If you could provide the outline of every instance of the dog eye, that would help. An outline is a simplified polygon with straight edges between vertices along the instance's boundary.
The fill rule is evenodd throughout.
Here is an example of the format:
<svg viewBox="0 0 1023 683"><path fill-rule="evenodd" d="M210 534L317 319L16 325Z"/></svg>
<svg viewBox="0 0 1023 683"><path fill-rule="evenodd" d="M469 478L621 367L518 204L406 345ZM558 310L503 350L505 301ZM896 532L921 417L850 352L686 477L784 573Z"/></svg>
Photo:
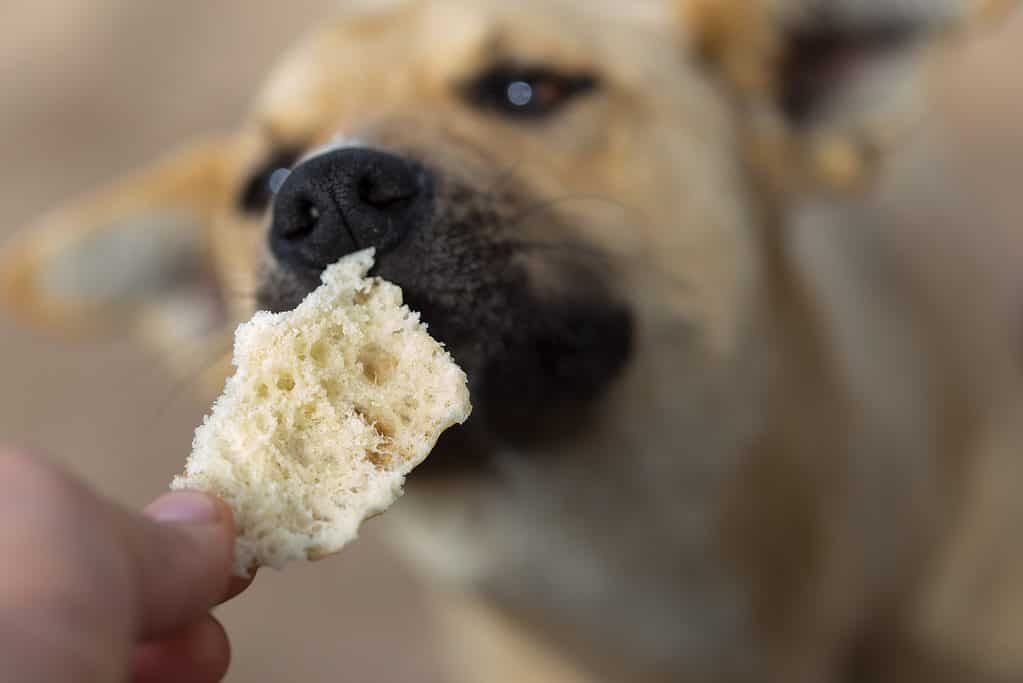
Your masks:
<svg viewBox="0 0 1023 683"><path fill-rule="evenodd" d="M538 119L551 116L575 99L594 91L599 85L598 78L590 74L564 74L545 67L524 67L509 65L500 65L491 69L463 88L467 100L478 108L508 117L524 119Z"/></svg>
<svg viewBox="0 0 1023 683"><path fill-rule="evenodd" d="M238 197L238 206L243 212L253 214L261 213L269 207L272 198L290 169L301 158L301 151L288 149L277 151L272 155L248 177Z"/></svg>

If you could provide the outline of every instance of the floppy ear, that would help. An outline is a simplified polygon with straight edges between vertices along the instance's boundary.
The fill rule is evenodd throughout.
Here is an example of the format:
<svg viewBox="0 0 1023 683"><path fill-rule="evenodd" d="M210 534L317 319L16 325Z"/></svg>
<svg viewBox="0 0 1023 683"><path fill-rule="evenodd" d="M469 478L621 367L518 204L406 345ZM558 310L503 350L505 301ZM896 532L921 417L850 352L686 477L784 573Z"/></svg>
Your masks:
<svg viewBox="0 0 1023 683"><path fill-rule="evenodd" d="M54 213L26 229L0 251L0 291L8 308L25 321L62 333L136 331L179 355L196 353L196 344L204 344L220 333L228 318L213 275L209 253L213 223L223 214L230 196L232 146L228 140L211 140L194 144L151 168Z"/></svg>
<svg viewBox="0 0 1023 683"><path fill-rule="evenodd" d="M767 180L786 189L852 189L871 177L881 153L905 132L922 102L920 90L937 49L973 27L1004 16L1019 0L703 0L681 0L682 20L689 46L729 88L749 125L751 159Z"/></svg>

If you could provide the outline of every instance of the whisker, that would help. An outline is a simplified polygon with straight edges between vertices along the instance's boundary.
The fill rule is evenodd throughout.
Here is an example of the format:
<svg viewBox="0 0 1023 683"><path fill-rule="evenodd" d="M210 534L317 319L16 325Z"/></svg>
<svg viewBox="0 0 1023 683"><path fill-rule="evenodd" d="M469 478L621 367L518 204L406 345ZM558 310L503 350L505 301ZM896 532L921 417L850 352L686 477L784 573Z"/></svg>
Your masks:
<svg viewBox="0 0 1023 683"><path fill-rule="evenodd" d="M509 241L514 247L527 251L546 252L554 254L566 254L575 257L580 256L597 261L608 261L610 257L606 250L568 241L550 242L544 242L533 240L521 240L517 239Z"/></svg>
<svg viewBox="0 0 1023 683"><path fill-rule="evenodd" d="M644 212L619 201L599 195L566 195L539 201L532 204L519 213L512 216L510 220L510 227L518 227L528 219L569 203L590 203L601 204L620 209L627 215L632 214L641 217L643 223L647 222Z"/></svg>
<svg viewBox="0 0 1023 683"><path fill-rule="evenodd" d="M487 193L494 194L506 188L518 174L527 162L527 158L524 154L515 161L510 163L502 170L498 174L492 182L483 190Z"/></svg>
<svg viewBox="0 0 1023 683"><path fill-rule="evenodd" d="M258 294L254 293L230 291L225 290L220 293L236 299L243 300L255 300L258 298Z"/></svg>
<svg viewBox="0 0 1023 683"><path fill-rule="evenodd" d="M221 286L219 289L219 293L226 298L230 298L243 301L256 301L259 295L256 290L248 290L234 289L229 287Z"/></svg>
<svg viewBox="0 0 1023 683"><path fill-rule="evenodd" d="M188 392L192 390L200 383L202 376L214 368L217 364L222 362L231 351L233 344L233 337L224 339L212 348L209 356L195 364L184 372L184 377L173 382L169 388L168 394L154 412L152 420L155 425L165 417L168 410Z"/></svg>
<svg viewBox="0 0 1023 683"><path fill-rule="evenodd" d="M509 241L514 246L529 250L544 251L554 254L561 252L574 258L582 257L600 262L605 266L611 261L617 260L632 264L658 276L673 287L688 288L687 283L676 275L668 272L652 258L655 253L660 254L672 248L670 246L649 244L642 240L636 241L634 248L629 249L596 247L566 240L551 242L516 238ZM649 223L645 212L622 202L598 195L567 195L534 203L510 219L510 226L513 230L529 220L566 204L574 202L587 202L602 203L622 210L627 215L636 216L638 224L645 225Z"/></svg>

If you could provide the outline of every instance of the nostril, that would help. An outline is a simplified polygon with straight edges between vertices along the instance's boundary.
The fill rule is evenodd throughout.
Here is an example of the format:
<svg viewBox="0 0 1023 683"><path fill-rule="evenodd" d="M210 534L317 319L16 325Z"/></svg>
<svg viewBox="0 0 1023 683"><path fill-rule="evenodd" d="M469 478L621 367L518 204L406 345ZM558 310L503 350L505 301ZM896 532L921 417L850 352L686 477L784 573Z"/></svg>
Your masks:
<svg viewBox="0 0 1023 683"><path fill-rule="evenodd" d="M285 239L297 241L308 237L315 229L322 215L321 209L312 199L306 196L299 196L294 199L291 214L291 219L286 222L280 233Z"/></svg>
<svg viewBox="0 0 1023 683"><path fill-rule="evenodd" d="M399 175L398 177L376 178L368 174L358 180L356 188L357 195L360 202L379 210L386 210L411 202L418 195L418 187L414 178L410 176Z"/></svg>

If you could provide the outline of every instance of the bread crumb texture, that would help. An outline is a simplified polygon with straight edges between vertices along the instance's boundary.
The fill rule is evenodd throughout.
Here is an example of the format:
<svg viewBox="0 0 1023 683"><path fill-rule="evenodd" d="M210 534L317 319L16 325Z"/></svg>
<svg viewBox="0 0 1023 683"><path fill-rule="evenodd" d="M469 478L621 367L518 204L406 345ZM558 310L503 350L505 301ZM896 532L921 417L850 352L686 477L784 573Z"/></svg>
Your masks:
<svg viewBox="0 0 1023 683"><path fill-rule="evenodd" d="M276 314L261 312L237 329L233 360L236 370L196 434L184 474L175 479L171 488L207 491L222 497L232 508L238 530L234 569L240 577L261 566L280 568L294 559L319 559L336 552L356 537L362 521L384 511L401 495L405 476L426 457L444 430L467 419L471 409L466 377L443 347L429 335L418 314L404 307L399 287L366 275L374 263L372 249L351 255L324 272L321 285L293 311Z"/></svg>

